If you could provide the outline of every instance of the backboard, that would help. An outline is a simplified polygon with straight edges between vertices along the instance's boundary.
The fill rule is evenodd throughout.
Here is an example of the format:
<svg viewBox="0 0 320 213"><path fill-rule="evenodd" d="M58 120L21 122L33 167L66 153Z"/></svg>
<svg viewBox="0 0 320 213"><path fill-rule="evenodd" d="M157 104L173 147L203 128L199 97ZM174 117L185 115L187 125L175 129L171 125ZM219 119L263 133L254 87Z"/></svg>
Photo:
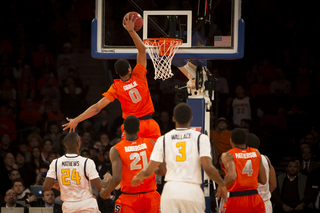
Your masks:
<svg viewBox="0 0 320 213"><path fill-rule="evenodd" d="M244 49L244 22L241 18L241 0L185 0L181 1L175 0L168 1L154 0L96 0L96 5L95 18L92 22L91 54L93 58L112 59L117 59L121 58L132 59L136 58L137 51L130 37L122 25L122 20L125 14L130 11L135 11L139 13L143 16L143 27L138 33L142 39L151 38L162 38L166 37L183 39L183 43L174 57L174 59L197 59L201 60L224 59L237 59L243 57Z"/></svg>

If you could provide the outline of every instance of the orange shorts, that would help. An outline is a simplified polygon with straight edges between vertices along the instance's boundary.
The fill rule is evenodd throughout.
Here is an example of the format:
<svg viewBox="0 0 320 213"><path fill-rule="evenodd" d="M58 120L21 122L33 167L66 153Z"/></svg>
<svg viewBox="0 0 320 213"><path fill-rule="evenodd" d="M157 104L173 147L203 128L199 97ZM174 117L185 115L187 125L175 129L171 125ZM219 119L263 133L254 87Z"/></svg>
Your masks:
<svg viewBox="0 0 320 213"><path fill-rule="evenodd" d="M148 119L146 120L140 120L140 131L138 132L138 136L144 138L149 138L156 142L157 140L161 135L160 128L157 122L153 119ZM122 132L123 132L124 125L122 124L121 128ZM122 139L125 139L124 133L123 135L122 133Z"/></svg>
<svg viewBox="0 0 320 213"><path fill-rule="evenodd" d="M235 213L233 212L242 213L266 213L264 201L263 200L259 194L255 194L253 195L247 196L233 197L229 197L221 210L221 213Z"/></svg>
<svg viewBox="0 0 320 213"><path fill-rule="evenodd" d="M156 191L151 191L151 192L139 194L121 194L117 200L116 199L114 213L147 213L145 212L152 213L159 213L160 211L160 198L161 200L160 194Z"/></svg>

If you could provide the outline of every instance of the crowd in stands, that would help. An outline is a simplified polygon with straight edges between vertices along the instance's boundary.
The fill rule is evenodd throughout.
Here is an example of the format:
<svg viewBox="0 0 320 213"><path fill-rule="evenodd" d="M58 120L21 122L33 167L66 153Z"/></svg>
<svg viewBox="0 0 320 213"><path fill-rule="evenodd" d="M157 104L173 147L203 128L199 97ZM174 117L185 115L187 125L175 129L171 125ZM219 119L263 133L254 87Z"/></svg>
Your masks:
<svg viewBox="0 0 320 213"><path fill-rule="evenodd" d="M213 133L211 137L213 143L218 140L226 141L227 136L233 128L240 127L257 135L261 141L260 152L266 154L276 166L284 156L291 157L298 165L297 169L291 161L287 170L293 178L298 173L307 177L304 189L311 193L304 199L319 208L318 190L308 190L310 185L318 187L320 170L320 129L319 120L320 74L320 55L315 47L317 43L314 30L320 25L317 11L311 13L303 4L299 7L287 1L269 1L259 0L252 4L243 0L242 17L246 22L245 55L243 59L232 61L208 61L208 68L218 80L215 85L215 98L213 102L211 124ZM12 2L4 1L0 3L0 155L0 193L2 202L7 191L13 187L19 199L22 195L15 185L20 180L21 188L27 189L32 185L42 185L50 161L66 153L62 141L67 132L61 129L66 117L74 118L87 108L86 98L89 88L78 72L77 53L73 52L70 40L72 36L66 22L66 13L70 10L76 8L82 13L78 18L81 25L81 42L89 46L90 22L94 16L90 11L95 2L91 0L60 1L36 0L31 2L25 1ZM104 109L95 118L81 122L77 129L82 139L81 155L92 158L95 162L101 178L106 171L111 172L109 153L110 148L120 141L122 117L110 121L108 109ZM149 88L155 108L154 119L159 123L162 135L175 127L171 120L173 107L176 105L174 85L184 86L187 79L179 73L178 68L173 67L174 77L165 81L152 80L153 68L150 60L148 67ZM283 176L279 177L274 203L281 205L289 200L288 194L293 191L279 188L283 182L284 187L290 187ZM218 156L223 150L213 144L218 151L213 159L218 167ZM303 199L301 194L297 194L293 202L295 206ZM319 2L314 1L307 7L315 11ZM298 181L305 180L299 176ZM294 14L300 14L298 19ZM227 143L225 149L230 148ZM219 124L223 122L228 125Z"/></svg>

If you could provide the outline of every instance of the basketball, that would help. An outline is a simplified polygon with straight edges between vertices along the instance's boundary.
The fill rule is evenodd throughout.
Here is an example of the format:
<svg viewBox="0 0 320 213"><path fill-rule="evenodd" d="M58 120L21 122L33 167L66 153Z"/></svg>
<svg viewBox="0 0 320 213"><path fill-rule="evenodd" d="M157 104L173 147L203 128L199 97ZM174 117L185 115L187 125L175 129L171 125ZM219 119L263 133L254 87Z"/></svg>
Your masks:
<svg viewBox="0 0 320 213"><path fill-rule="evenodd" d="M137 20L135 21L135 25L134 29L135 31L139 31L142 27L143 25L143 21L142 17L139 13L132 11L134 12L129 12L124 16L123 20L123 24L125 24L125 20L130 18L131 16L132 20Z"/></svg>

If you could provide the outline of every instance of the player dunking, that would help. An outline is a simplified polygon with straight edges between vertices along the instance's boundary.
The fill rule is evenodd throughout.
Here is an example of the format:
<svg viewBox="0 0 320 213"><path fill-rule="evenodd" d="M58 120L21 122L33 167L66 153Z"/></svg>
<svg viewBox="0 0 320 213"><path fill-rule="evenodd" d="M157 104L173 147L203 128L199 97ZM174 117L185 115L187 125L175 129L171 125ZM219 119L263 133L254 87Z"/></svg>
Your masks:
<svg viewBox="0 0 320 213"><path fill-rule="evenodd" d="M145 47L140 37L134 30L134 20L128 19L123 26L129 33L138 51L137 58L137 63L133 70L132 69L127 59L119 59L115 64L115 70L121 79L114 80L114 82L111 86L108 91L103 94L104 97L90 107L84 112L73 119L66 118L70 122L63 125L64 129L65 130L69 128L69 132L74 131L78 123L95 115L102 109L117 98L120 101L122 109L122 116L124 119L129 115L134 115L140 119L140 126L139 137L150 138L155 141L161 135L159 125L152 118L152 114L154 113L154 109L149 90L146 75L147 72L146 67L147 64Z"/></svg>
<svg viewBox="0 0 320 213"><path fill-rule="evenodd" d="M229 197L221 210L221 213L235 213L233 212L242 213L265 213L265 206L263 201L257 190L259 183L265 184L267 179L264 167L262 163L259 151L253 148L246 146L246 132L239 128L232 130L230 142L232 149L222 154L221 158L222 162L222 166L226 172L226 175L224 180L230 193Z"/></svg>
<svg viewBox="0 0 320 213"><path fill-rule="evenodd" d="M272 191L273 192L277 185L277 183L275 171L268 157L264 155L261 154L261 159L266 172L267 181L264 185L259 183L258 190L258 191L264 202L265 203L266 213L272 213L273 211L272 204L270 200L271 196ZM247 146L257 149L259 149L260 144L260 140L255 134L251 133L247 133L247 143L246 141Z"/></svg>
<svg viewBox="0 0 320 213"><path fill-rule="evenodd" d="M132 187L131 182L132 178L147 165L154 146L153 140L137 137L139 129L139 121L137 117L133 115L129 115L124 121L124 130L126 138L110 149L110 157L112 165L113 176L110 181L109 185L101 190L100 195L103 198L107 198L120 182L122 193L115 203L115 212L132 213L146 212L151 213L155 213L159 212L160 202L160 194L156 191L157 185L154 173L148 178L138 187Z"/></svg>
<svg viewBox="0 0 320 213"><path fill-rule="evenodd" d="M100 212L98 206L97 202L90 191L90 181L99 192L101 190L102 184L94 162L90 159L79 156L79 150L81 146L81 141L79 135L74 132L67 134L64 139L64 144L67 149L67 154L57 159L53 160L51 164L43 185L43 191L49 191L57 178L61 193L61 198L64 202L62 206L63 212L73 213L80 212L90 212L95 213Z"/></svg>
<svg viewBox="0 0 320 213"><path fill-rule="evenodd" d="M211 151L209 138L205 135L190 129L190 122L192 119L192 111L190 106L185 103L180 103L174 108L173 119L176 124L176 129L169 132L158 139L153 150L148 166L136 175L132 180L132 185L136 186L147 181L143 179L150 177L162 162L166 162L166 170L165 179L167 182L164 187L161 198L161 212L169 213L205 212L205 204L204 195L200 185L202 183L201 166L210 178L219 184L216 195L218 198L222 197L227 198L227 191L224 183L217 170L212 164Z"/></svg>

